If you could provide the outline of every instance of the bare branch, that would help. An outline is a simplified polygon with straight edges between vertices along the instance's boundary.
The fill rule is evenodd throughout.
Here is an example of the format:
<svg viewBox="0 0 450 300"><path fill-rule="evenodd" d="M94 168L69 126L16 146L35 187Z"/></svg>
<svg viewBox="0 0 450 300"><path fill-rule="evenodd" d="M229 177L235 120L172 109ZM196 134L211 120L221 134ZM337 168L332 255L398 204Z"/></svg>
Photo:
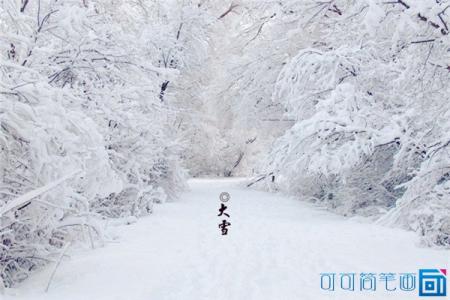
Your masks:
<svg viewBox="0 0 450 300"><path fill-rule="evenodd" d="M436 40L434 39L428 39L428 40L412 41L411 44L415 44L424 43L434 42Z"/></svg>
<svg viewBox="0 0 450 300"><path fill-rule="evenodd" d="M234 4L232 3L227 11L226 11L221 15L220 15L218 19L222 19L223 18L233 11L235 8L239 6L240 5Z"/></svg>
<svg viewBox="0 0 450 300"><path fill-rule="evenodd" d="M25 11L27 4L28 6L29 0L23 0L22 3L22 7L20 8L20 12L23 13Z"/></svg>

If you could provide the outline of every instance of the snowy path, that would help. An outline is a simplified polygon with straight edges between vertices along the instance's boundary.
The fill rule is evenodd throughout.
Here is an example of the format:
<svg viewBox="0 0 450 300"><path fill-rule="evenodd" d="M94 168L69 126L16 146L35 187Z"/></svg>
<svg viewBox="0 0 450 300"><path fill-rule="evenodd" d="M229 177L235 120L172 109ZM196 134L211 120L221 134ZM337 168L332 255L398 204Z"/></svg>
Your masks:
<svg viewBox="0 0 450 300"><path fill-rule="evenodd" d="M229 180L191 180L191 191L184 194L179 201L157 206L153 215L131 225L118 227L119 241L91 251L72 253L70 258L63 261L57 271L48 294L43 293L51 268L38 273L25 284L17 294L4 297L0 295L0 299L38 299L153 300L175 299L180 300L225 300L278 299L282 300L349 299L419 299L416 291L411 293L399 292L388 293L381 289L374 292L324 292L320 290L320 272L415 272L422 267L448 267L449 252L417 248L417 237L412 233L376 226L342 218L299 201L272 194L248 190L239 186L239 180ZM218 196L223 190L229 192L233 198L228 202L231 226L228 236L221 236L218 226L220 219L217 215L220 204Z"/></svg>

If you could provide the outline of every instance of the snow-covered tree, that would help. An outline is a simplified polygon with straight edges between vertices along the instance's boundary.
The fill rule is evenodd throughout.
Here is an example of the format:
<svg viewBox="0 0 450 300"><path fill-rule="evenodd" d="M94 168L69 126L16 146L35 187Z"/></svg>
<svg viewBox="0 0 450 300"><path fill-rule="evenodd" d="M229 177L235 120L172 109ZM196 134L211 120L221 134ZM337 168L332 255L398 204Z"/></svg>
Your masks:
<svg viewBox="0 0 450 300"><path fill-rule="evenodd" d="M3 284L10 286L27 277L29 272L40 265L53 259L53 255L74 241L82 239L93 245L103 234L97 223L104 217L139 216L151 212L153 204L175 196L184 186L184 173L180 159L181 148L174 123L179 109L175 104L166 103L162 87L168 82L181 78L180 69L161 65L161 57L149 45L161 51L171 48L177 51L201 51L195 47L179 48L177 38L169 40L157 37L170 36L169 28L180 28L179 22L153 14L153 6L158 7L158 2L126 2L120 4L113 1L5 1L0 4L0 75L0 108L1 136L0 174L1 178L0 213L0 273ZM189 53L183 57L185 66L193 62L186 59L199 54Z"/></svg>
<svg viewBox="0 0 450 300"><path fill-rule="evenodd" d="M447 23L449 19L447 12L448 3L444 1L417 3L405 1L380 2L356 0L323 2L302 1L302 28L311 39L310 43L287 63L279 75L273 96L274 101L282 103L287 110L286 117L296 119L296 124L281 137L272 151L269 170L278 176L280 187L294 193L298 193L322 202L346 215L358 213L377 215L393 208L389 219L420 232L427 240L440 245L448 245L449 238L448 215L449 207L446 187L448 164L445 158L448 106L446 95L449 91L448 48L449 44Z"/></svg>

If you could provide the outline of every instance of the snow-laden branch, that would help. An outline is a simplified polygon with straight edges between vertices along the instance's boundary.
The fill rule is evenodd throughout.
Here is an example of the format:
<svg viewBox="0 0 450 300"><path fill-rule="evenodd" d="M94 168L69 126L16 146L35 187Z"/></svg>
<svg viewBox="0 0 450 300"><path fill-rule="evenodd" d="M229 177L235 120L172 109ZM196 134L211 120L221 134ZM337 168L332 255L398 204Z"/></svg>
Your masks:
<svg viewBox="0 0 450 300"><path fill-rule="evenodd" d="M5 205L0 208L0 217L10 211L14 209L19 209L29 203L34 199L50 191L54 188L68 180L78 175L83 171L77 170L68 175L61 178L34 190L30 191L23 195L10 201Z"/></svg>

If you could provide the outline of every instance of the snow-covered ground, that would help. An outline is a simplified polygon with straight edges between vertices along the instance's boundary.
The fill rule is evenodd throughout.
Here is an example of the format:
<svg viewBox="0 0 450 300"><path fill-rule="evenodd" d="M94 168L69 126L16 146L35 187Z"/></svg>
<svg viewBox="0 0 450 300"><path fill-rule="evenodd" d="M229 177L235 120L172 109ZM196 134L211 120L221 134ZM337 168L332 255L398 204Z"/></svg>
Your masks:
<svg viewBox="0 0 450 300"><path fill-rule="evenodd" d="M44 292L52 267L37 273L16 290L8 290L5 295L0 294L0 299L10 300L29 299L69 300L73 299L118 300L164 300L168 299L187 300L222 300L281 299L285 300L346 299L419 299L416 292L386 292L380 287L376 292L326 292L320 290L320 272L395 272L416 272L420 268L449 268L449 251L420 248L415 234L396 229L382 227L359 220L346 219L300 201L279 195L244 189L240 179L220 180L190 180L191 191L185 193L178 201L157 206L153 215L142 219L133 225L115 227L118 235L117 243L109 243L105 247L84 251L69 249L69 257L63 260L56 272L48 292ZM227 204L231 225L228 236L221 236L218 224L222 218L217 216L220 205L219 194L223 191L229 192L232 198Z"/></svg>

